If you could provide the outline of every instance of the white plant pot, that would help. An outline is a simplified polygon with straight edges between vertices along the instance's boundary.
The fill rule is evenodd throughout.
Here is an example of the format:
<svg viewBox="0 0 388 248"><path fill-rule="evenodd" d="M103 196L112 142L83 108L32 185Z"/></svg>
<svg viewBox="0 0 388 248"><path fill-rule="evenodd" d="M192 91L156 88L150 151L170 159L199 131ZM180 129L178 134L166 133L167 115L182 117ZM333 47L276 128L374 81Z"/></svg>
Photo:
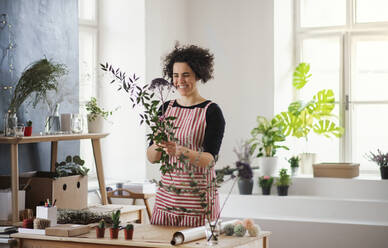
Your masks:
<svg viewBox="0 0 388 248"><path fill-rule="evenodd" d="M102 117L98 116L95 120L91 121L90 122L88 117L88 132L91 133L101 133L103 132L103 128L104 122L105 121Z"/></svg>
<svg viewBox="0 0 388 248"><path fill-rule="evenodd" d="M259 164L262 176L273 176L277 169L278 158L276 157L260 157L259 160Z"/></svg>
<svg viewBox="0 0 388 248"><path fill-rule="evenodd" d="M317 154L315 153L303 153L299 154L300 158L301 158L300 163L300 170L302 174L313 174L313 167L312 165L317 162L316 161Z"/></svg>

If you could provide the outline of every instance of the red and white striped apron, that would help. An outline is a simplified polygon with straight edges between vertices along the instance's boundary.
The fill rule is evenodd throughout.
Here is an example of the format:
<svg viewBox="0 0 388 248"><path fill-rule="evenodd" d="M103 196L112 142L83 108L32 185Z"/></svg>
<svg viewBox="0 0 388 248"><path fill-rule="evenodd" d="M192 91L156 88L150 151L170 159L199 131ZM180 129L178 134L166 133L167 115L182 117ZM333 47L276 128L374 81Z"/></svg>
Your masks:
<svg viewBox="0 0 388 248"><path fill-rule="evenodd" d="M158 188L156 199L150 224L174 226L186 226L193 227L205 225L205 215L197 213L189 213L178 210L166 210L170 207L202 210L200 198L198 193L178 193L166 191L164 188ZM206 112L211 102L210 102L203 108L189 108L173 107L174 100L171 100L165 113L165 117L172 116L177 117L174 121L174 126L178 128L175 131L175 136L178 140L177 143L190 149L196 151L201 151L206 127ZM181 189L189 188L191 179L186 170L181 171L174 171L171 175L167 173L160 178L164 186L173 185ZM194 177L196 181L203 182L198 185L205 187L210 180L215 177L214 166L208 175L205 180L203 176L206 172L204 168L195 167ZM219 213L219 201L217 189L213 188L207 195L214 203L211 210L211 218L215 219ZM170 157L169 161L171 164L176 163L178 168L184 168L184 164L180 162L174 157Z"/></svg>

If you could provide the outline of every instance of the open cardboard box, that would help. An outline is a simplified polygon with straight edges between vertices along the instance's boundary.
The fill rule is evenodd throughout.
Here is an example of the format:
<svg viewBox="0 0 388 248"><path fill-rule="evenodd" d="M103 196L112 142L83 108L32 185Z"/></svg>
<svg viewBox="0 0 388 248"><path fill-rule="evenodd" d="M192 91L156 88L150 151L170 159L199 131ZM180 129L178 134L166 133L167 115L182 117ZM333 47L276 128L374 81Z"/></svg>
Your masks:
<svg viewBox="0 0 388 248"><path fill-rule="evenodd" d="M57 208L80 209L86 208L87 206L88 183L87 176L78 176L80 175L56 178L55 173L47 172L35 171L21 174L19 180L20 187L26 191L26 208L35 210L37 206L44 205L44 201L49 198L52 203L55 199ZM11 184L10 176L0 176L0 188L9 188Z"/></svg>
<svg viewBox="0 0 388 248"><path fill-rule="evenodd" d="M321 163L317 164L313 164L313 173L314 177L324 177L343 178L351 178L359 176L359 164L353 163Z"/></svg>

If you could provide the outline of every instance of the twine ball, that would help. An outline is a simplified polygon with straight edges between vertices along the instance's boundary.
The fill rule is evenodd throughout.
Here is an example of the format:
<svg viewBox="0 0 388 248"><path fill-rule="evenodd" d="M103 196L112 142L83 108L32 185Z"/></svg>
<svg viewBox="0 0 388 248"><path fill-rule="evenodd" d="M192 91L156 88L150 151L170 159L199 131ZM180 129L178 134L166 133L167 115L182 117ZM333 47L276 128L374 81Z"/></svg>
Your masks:
<svg viewBox="0 0 388 248"><path fill-rule="evenodd" d="M232 236L234 233L234 225L232 224L229 224L225 225L223 230L226 236Z"/></svg>
<svg viewBox="0 0 388 248"><path fill-rule="evenodd" d="M259 234L261 230L259 226L257 225L253 225L252 227L248 229L248 232L251 237L257 237Z"/></svg>
<svg viewBox="0 0 388 248"><path fill-rule="evenodd" d="M246 218L248 219L244 219L242 223L243 223L244 227L249 230L251 228L254 226L254 223L252 219Z"/></svg>
<svg viewBox="0 0 388 248"><path fill-rule="evenodd" d="M234 231L235 235L239 237L243 237L244 236L246 232L246 228L241 224L238 224L234 226Z"/></svg>

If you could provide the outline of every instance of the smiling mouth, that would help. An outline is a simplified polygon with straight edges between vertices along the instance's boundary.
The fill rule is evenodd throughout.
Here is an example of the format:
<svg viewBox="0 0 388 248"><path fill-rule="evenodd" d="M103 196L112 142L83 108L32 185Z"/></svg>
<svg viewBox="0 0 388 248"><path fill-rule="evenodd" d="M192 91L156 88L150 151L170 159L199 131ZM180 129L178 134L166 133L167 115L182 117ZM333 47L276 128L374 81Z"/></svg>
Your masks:
<svg viewBox="0 0 388 248"><path fill-rule="evenodd" d="M178 85L178 87L176 88L183 89L189 87L186 85Z"/></svg>

